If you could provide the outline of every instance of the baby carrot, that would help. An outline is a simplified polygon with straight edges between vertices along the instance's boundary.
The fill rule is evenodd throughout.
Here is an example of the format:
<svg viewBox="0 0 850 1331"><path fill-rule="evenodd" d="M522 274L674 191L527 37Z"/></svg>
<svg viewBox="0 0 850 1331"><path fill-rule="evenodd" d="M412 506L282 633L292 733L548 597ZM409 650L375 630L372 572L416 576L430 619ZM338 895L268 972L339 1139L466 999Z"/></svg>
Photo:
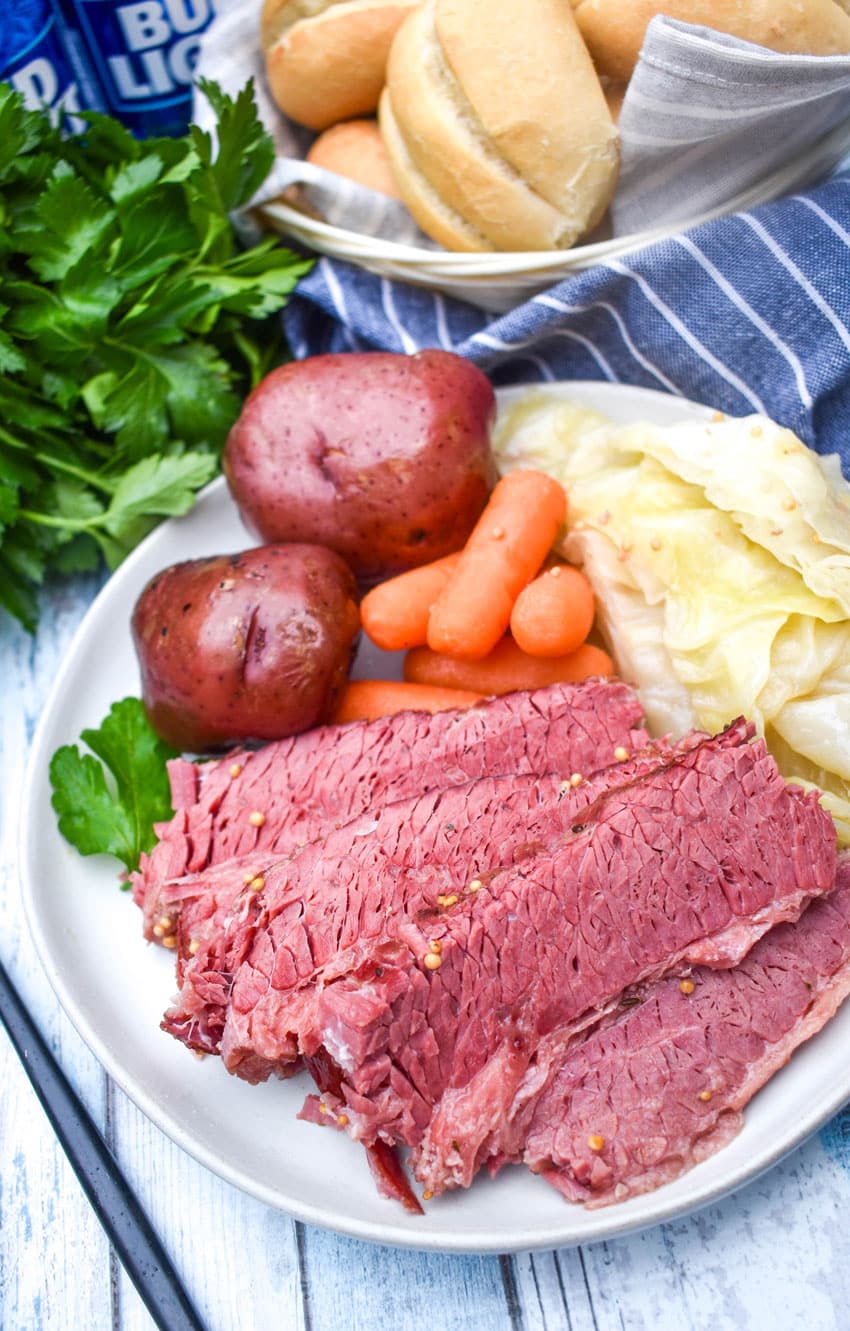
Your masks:
<svg viewBox="0 0 850 1331"><path fill-rule="evenodd" d="M428 620L431 608L457 566L460 556L459 552L404 573L376 586L363 597L360 607L361 619L364 630L377 646L388 651L405 649L426 643Z"/></svg>
<svg viewBox="0 0 850 1331"><path fill-rule="evenodd" d="M511 637L504 637L484 659L475 662L463 660L436 653L425 647L415 648L405 657L404 674L406 680L439 687L471 690L482 695L492 695L539 688L560 682L576 682L595 675L609 676L615 673L614 663L606 652L591 644L585 643L571 654L556 658L535 657L524 653Z"/></svg>
<svg viewBox="0 0 850 1331"><path fill-rule="evenodd" d="M566 496L562 486L543 472L522 470L509 473L498 482L460 557L459 563L437 600L429 618L427 640L430 649L468 660L482 659L493 648L508 628L512 607L521 589L536 575L566 516Z"/></svg>
<svg viewBox="0 0 850 1331"><path fill-rule="evenodd" d="M360 680L350 682L342 696L331 719L335 724L359 720L373 720L402 711L420 711L435 712L469 707L480 700L481 695L473 691L442 687L432 687L425 684L383 680Z"/></svg>
<svg viewBox="0 0 850 1331"><path fill-rule="evenodd" d="M512 610L510 624L512 636L523 651L536 657L559 657L574 652L585 640L592 626L595 612L594 594L588 579L577 569L565 564L555 564L528 584L519 594Z"/></svg>

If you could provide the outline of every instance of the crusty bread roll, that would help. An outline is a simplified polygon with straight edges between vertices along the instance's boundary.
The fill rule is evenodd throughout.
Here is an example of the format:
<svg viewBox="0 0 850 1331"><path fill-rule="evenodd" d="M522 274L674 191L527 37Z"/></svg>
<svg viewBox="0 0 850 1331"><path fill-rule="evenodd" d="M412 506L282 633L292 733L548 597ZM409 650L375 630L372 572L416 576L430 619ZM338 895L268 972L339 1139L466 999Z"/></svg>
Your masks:
<svg viewBox="0 0 850 1331"><path fill-rule="evenodd" d="M614 191L618 165L617 134L598 78L579 35L567 0L428 0L398 29L387 68L387 91L381 102L380 123L399 191L422 229L448 248L470 250L537 250L566 248L600 219Z"/></svg>
<svg viewBox="0 0 850 1331"><path fill-rule="evenodd" d="M291 119L319 132L339 121L375 112L384 82L387 57L396 30L418 0L265 0L261 21L261 34L269 90L278 107Z"/></svg>
<svg viewBox="0 0 850 1331"><path fill-rule="evenodd" d="M850 53L850 17L844 0L731 0L571 0L577 22L600 74L618 81L628 81L636 63L648 23L655 15L664 14L675 19L705 26L780 52L824 55Z"/></svg>
<svg viewBox="0 0 850 1331"><path fill-rule="evenodd" d="M396 123L388 93L385 89L379 104L379 124L393 173L401 196L414 218L425 233L450 251L476 252L489 248L481 234L440 198L425 176L416 170Z"/></svg>
<svg viewBox="0 0 850 1331"><path fill-rule="evenodd" d="M378 125L374 119L359 119L335 124L317 138L307 153L307 160L313 164L357 182L382 194L398 198L398 192Z"/></svg>
<svg viewBox="0 0 850 1331"><path fill-rule="evenodd" d="M280 38L285 30L301 19L314 17L328 7L328 0L265 0L261 14L260 27L261 43L264 50Z"/></svg>

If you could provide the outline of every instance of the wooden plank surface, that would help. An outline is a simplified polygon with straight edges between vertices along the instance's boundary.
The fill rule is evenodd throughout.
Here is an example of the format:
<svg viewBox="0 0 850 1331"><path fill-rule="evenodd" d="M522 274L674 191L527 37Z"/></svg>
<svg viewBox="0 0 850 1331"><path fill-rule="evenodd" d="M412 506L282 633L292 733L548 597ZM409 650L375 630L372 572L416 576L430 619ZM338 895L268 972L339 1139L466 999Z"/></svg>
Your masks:
<svg viewBox="0 0 850 1331"><path fill-rule="evenodd" d="M178 1268L210 1331L531 1331L750 1331L847 1331L850 1320L850 1110L760 1180L721 1203L690 1217L617 1241L512 1258L427 1255L370 1245L296 1223L221 1181L173 1145L112 1085L58 1007L29 940L19 900L16 861L19 804L29 743L56 670L97 584L91 578L47 594L39 633L34 641L8 620L0 620L0 748L3 774L0 801L0 955L72 1081L111 1144ZM151 1331L153 1323L111 1253L6 1039L0 1038L0 1323L4 1331Z"/></svg>

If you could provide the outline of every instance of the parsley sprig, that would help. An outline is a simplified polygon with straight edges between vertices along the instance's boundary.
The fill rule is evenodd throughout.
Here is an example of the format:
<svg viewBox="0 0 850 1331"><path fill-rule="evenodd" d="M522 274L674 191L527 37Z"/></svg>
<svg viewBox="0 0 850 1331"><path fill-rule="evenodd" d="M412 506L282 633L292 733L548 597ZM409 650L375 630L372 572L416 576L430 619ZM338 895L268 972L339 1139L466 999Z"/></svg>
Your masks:
<svg viewBox="0 0 850 1331"><path fill-rule="evenodd" d="M60 832L83 854L109 853L119 858L129 872L136 869L142 852L150 850L155 841L154 823L170 818L172 810L166 761L178 755L150 728L140 699L129 697L113 704L98 727L82 731L81 739L92 753L81 752L77 745L64 745L54 753L50 765L53 806L58 816Z"/></svg>
<svg viewBox="0 0 850 1331"><path fill-rule="evenodd" d="M101 557L113 568L160 518L185 512L217 468L217 456L244 395L283 354L269 320L310 265L270 239L244 251L239 247L228 215L252 197L272 167L274 148L258 119L250 84L233 100L209 83L203 88L217 115L217 145L195 125L184 138L135 140L119 122L92 112L83 136L63 139L43 113L25 110L19 95L0 83L0 604L31 629L36 625L36 591L47 572L85 571L96 567Z"/></svg>

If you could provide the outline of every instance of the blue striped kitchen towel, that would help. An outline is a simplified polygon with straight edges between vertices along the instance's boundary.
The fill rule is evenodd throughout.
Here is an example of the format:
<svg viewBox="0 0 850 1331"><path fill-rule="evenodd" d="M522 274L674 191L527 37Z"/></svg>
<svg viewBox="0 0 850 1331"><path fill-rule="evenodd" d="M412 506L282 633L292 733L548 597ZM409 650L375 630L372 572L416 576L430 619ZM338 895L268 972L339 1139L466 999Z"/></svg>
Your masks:
<svg viewBox="0 0 850 1331"><path fill-rule="evenodd" d="M703 402L735 415L759 411L785 424L820 452L837 452L850 478L850 162L831 179L811 190L702 225L572 276L496 319L475 307L424 289L382 279L346 263L323 258L301 283L285 314L285 329L296 358L327 351L382 349L409 352L425 347L449 348L477 363L499 384L566 379L595 379L644 386Z"/></svg>

